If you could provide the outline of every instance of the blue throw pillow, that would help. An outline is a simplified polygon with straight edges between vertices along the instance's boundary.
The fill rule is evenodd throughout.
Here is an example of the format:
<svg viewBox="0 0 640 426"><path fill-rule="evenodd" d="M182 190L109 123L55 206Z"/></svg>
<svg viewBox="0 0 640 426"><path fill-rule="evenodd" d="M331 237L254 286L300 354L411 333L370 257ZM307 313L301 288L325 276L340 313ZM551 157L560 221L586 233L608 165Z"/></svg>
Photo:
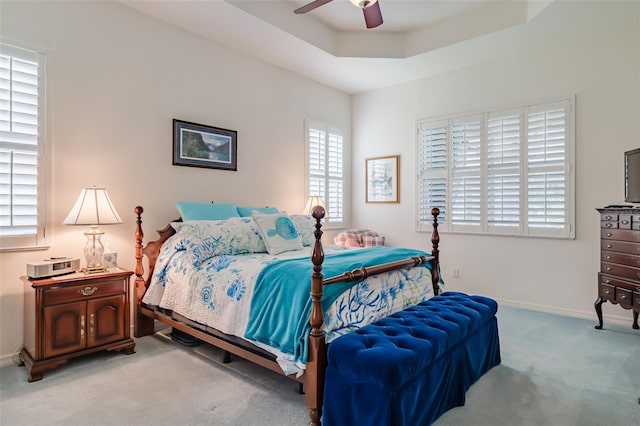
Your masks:
<svg viewBox="0 0 640 426"><path fill-rule="evenodd" d="M236 205L231 203L204 203L180 201L175 203L175 205L179 212L183 221L202 220L224 220L233 217L239 217Z"/></svg>
<svg viewBox="0 0 640 426"><path fill-rule="evenodd" d="M278 209L274 207L238 207L237 210L240 217L250 217L255 212L266 214L274 214L279 213Z"/></svg>

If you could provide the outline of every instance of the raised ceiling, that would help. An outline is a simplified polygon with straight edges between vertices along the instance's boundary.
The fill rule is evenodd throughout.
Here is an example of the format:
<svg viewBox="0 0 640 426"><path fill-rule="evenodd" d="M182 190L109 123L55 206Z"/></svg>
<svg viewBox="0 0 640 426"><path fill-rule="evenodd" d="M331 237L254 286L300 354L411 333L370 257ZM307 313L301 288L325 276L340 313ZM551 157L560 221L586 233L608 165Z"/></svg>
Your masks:
<svg viewBox="0 0 640 426"><path fill-rule="evenodd" d="M335 0L304 15L295 15L292 11L308 2L297 0L218 0L186 1L174 0L160 1L120 0L125 5L222 44L303 75L348 93L357 93L381 88L433 75L470 64L492 59L501 45L510 44L509 38L498 35L510 29L524 25L554 0L379 0L385 23L374 29L366 29L362 11L347 0Z"/></svg>

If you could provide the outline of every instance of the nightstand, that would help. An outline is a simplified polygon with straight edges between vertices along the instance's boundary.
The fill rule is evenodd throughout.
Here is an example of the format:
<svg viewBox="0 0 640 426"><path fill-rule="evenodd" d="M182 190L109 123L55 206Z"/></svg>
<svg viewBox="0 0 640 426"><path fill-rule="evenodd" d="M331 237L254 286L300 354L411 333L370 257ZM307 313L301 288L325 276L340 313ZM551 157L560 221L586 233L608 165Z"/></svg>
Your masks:
<svg viewBox="0 0 640 426"><path fill-rule="evenodd" d="M133 273L124 269L113 268L107 272L88 275L80 272L56 277L36 280L22 277L25 286L24 321L24 345L20 353L20 360L28 368L30 382L42 379L44 371L58 367L72 358L103 350L117 350L129 354L134 353L135 342L130 338L130 277Z"/></svg>

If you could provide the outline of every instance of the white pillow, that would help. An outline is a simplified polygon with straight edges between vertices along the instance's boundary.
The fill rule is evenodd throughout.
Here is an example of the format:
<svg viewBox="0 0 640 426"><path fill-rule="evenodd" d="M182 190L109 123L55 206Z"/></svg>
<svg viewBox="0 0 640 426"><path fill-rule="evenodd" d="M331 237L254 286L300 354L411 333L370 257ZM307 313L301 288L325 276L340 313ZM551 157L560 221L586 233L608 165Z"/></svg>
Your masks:
<svg viewBox="0 0 640 426"><path fill-rule="evenodd" d="M312 216L308 215L297 214L290 216L296 227L296 228L302 239L303 246L309 246L315 244L315 237L314 233L315 229L315 220Z"/></svg>
<svg viewBox="0 0 640 426"><path fill-rule="evenodd" d="M261 214L256 212L252 215L258 227L261 236L269 253L273 255L288 251L298 250L303 248L302 240L291 218L284 213L272 214Z"/></svg>
<svg viewBox="0 0 640 426"><path fill-rule="evenodd" d="M179 237L179 244L193 256L193 265L198 267L208 259L215 256L265 252L266 248L254 219L250 217L234 217L227 220L172 222L172 227L176 230Z"/></svg>

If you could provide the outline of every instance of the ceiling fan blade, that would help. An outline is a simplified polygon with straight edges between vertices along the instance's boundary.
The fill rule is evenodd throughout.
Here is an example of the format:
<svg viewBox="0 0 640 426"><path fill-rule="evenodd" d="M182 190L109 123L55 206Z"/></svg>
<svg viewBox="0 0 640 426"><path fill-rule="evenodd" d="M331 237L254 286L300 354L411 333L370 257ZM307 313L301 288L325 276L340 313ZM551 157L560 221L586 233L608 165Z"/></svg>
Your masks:
<svg viewBox="0 0 640 426"><path fill-rule="evenodd" d="M383 23L383 20L380 8L379 1L368 7L363 9L364 16L367 28L373 28L377 27Z"/></svg>
<svg viewBox="0 0 640 426"><path fill-rule="evenodd" d="M315 0L295 10L294 11L295 14L303 14L313 10L319 7L332 1L333 0Z"/></svg>

